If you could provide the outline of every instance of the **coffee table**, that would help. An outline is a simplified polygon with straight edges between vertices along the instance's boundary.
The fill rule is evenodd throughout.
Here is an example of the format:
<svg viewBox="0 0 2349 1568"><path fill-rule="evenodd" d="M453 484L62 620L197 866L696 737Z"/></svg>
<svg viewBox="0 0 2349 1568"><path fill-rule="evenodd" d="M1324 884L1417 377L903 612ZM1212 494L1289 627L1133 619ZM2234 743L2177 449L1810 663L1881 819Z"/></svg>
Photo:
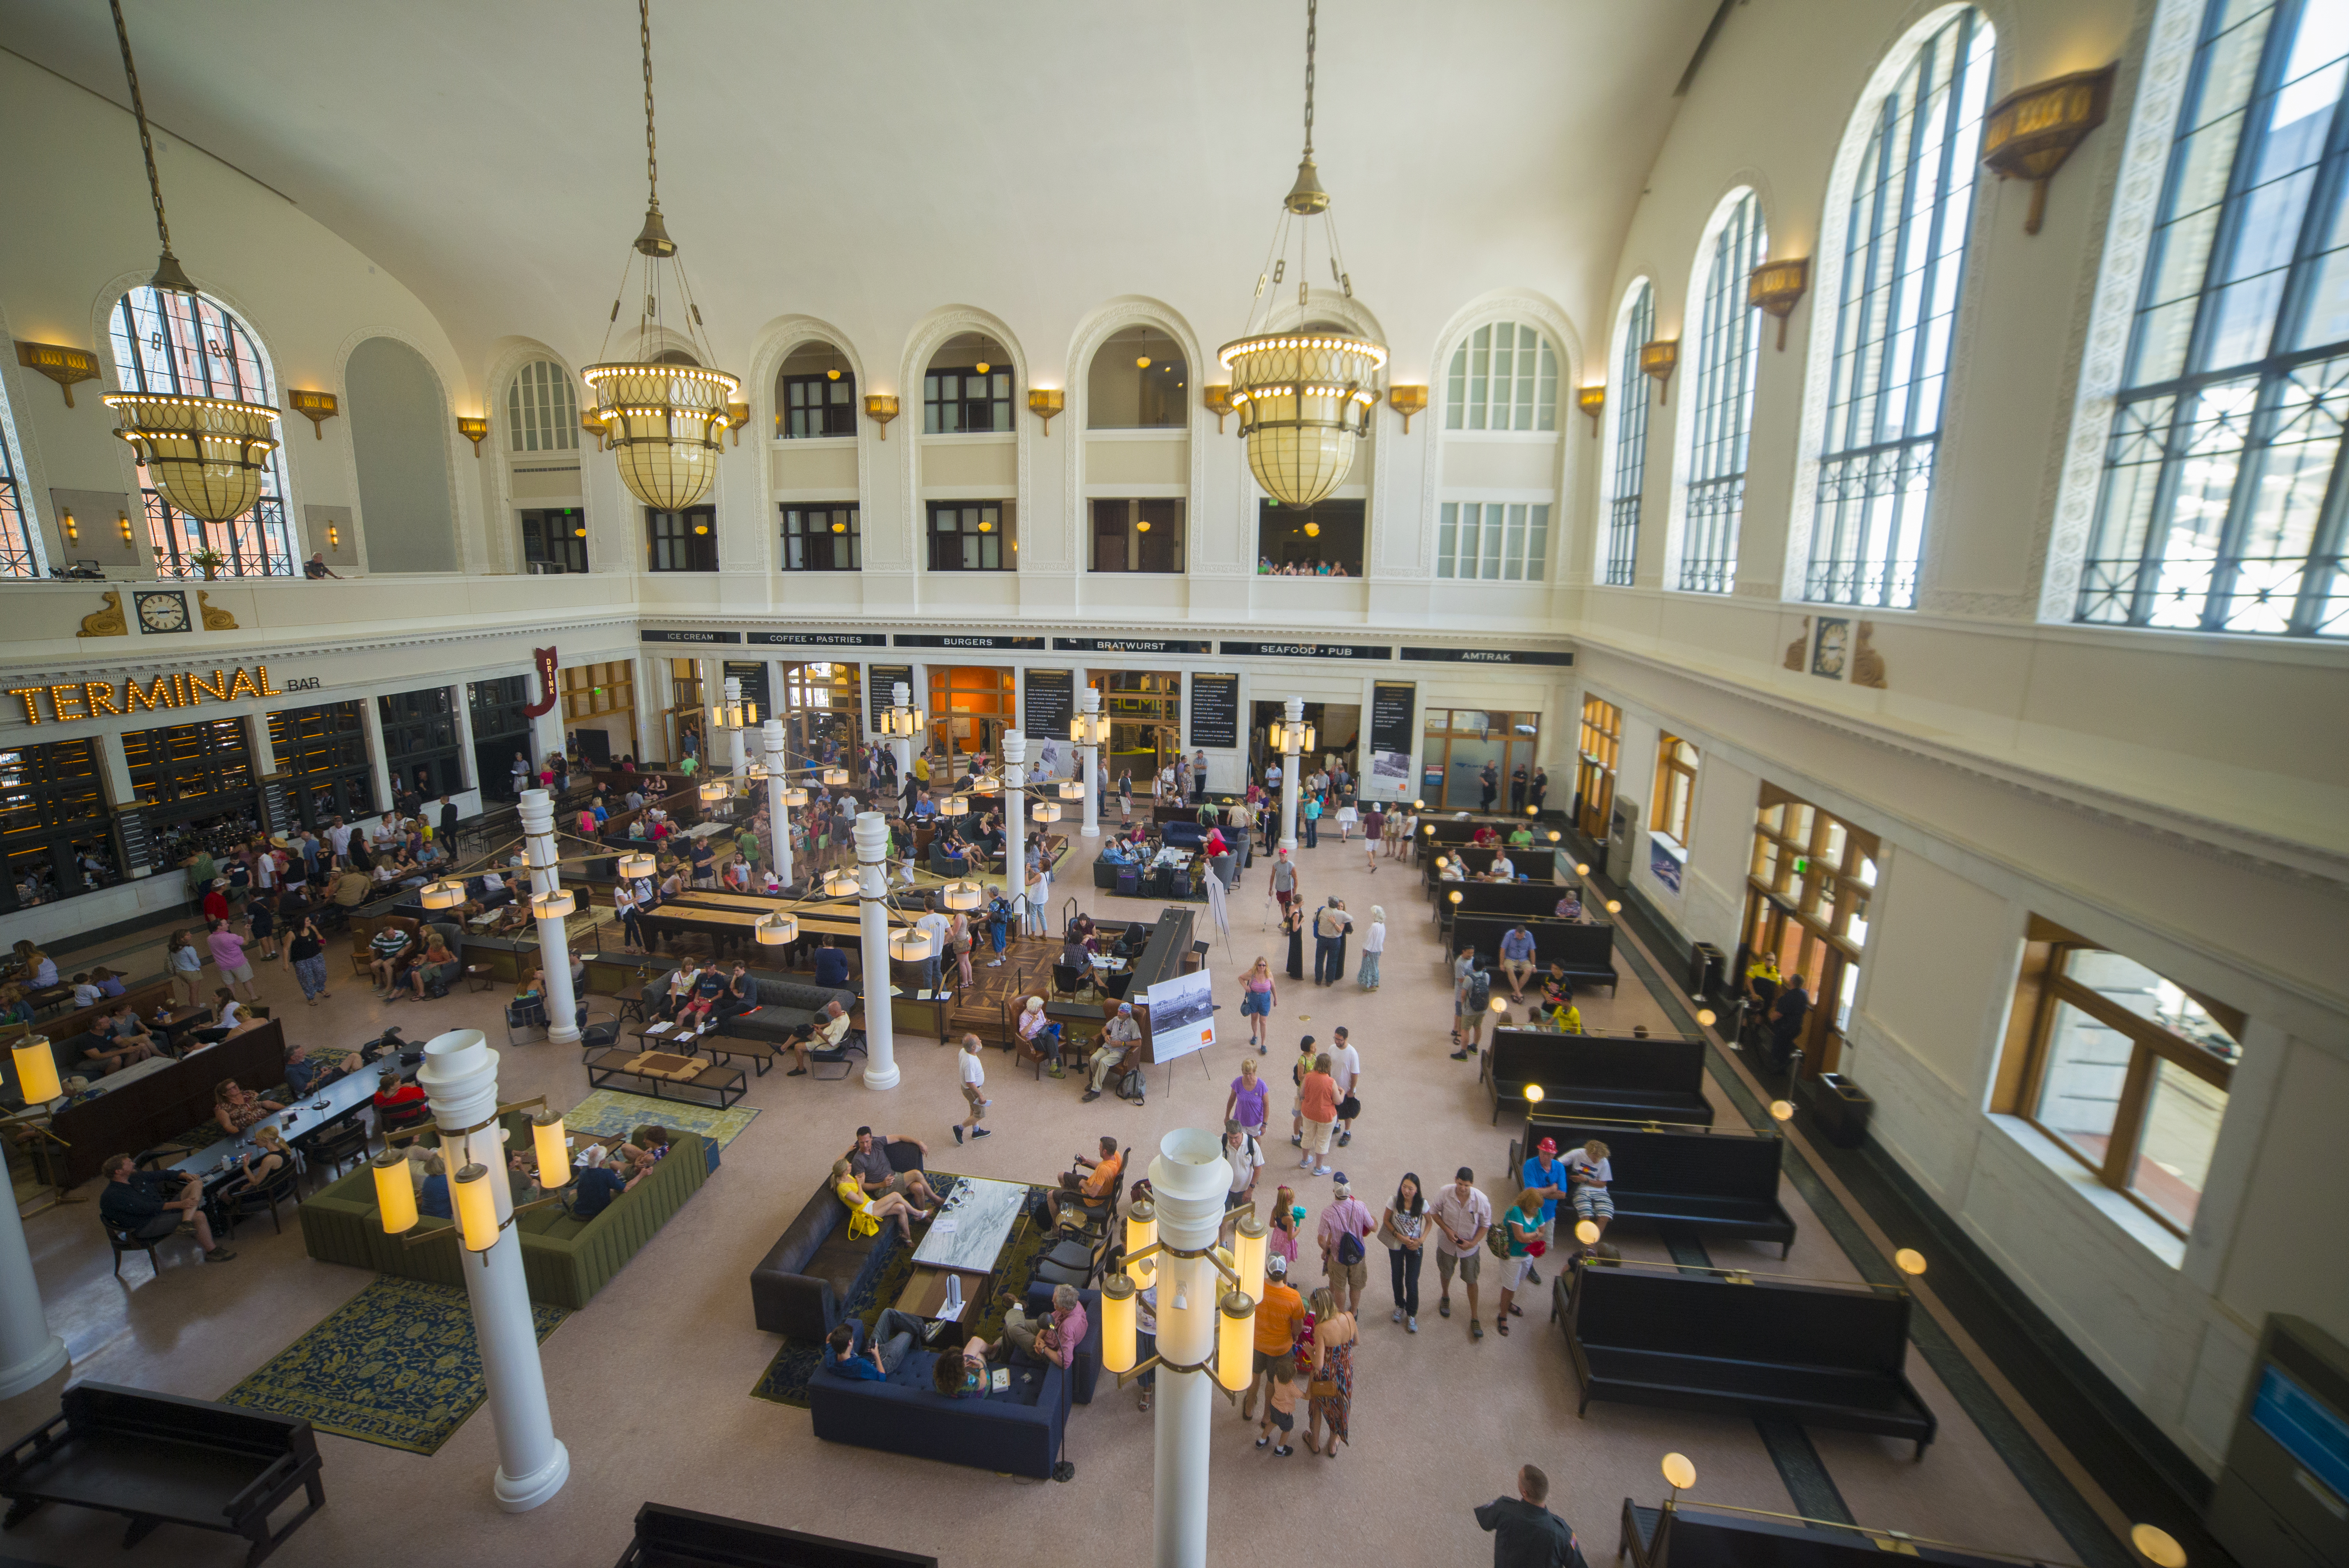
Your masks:
<svg viewBox="0 0 2349 1568"><path fill-rule="evenodd" d="M913 1253L914 1269L895 1305L899 1311L924 1317L937 1317L949 1276L961 1275L966 1306L956 1321L969 1323L983 1315L983 1304L992 1295L994 1273L1004 1250L1024 1219L1029 1190L1026 1184L962 1177Z"/></svg>

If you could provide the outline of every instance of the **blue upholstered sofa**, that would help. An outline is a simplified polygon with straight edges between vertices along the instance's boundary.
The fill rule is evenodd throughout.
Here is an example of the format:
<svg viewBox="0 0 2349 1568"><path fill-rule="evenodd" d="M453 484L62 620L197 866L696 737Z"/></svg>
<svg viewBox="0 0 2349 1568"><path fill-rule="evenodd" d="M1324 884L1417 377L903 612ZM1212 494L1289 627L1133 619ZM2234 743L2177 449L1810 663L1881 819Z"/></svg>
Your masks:
<svg viewBox="0 0 2349 1568"><path fill-rule="evenodd" d="M886 1381L852 1379L819 1367L808 1386L812 1430L819 1439L884 1451L1041 1479L1050 1478L1061 1449L1071 1401L1071 1379L1058 1365L1029 1363L1012 1366L1009 1388L984 1398L951 1398L934 1392L936 1352L916 1346Z"/></svg>

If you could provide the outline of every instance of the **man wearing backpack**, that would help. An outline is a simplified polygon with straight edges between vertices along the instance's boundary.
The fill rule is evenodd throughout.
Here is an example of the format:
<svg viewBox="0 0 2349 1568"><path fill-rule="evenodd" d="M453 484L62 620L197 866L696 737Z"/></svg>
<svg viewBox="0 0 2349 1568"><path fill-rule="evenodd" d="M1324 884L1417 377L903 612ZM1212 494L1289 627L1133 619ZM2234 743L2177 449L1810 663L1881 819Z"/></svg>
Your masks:
<svg viewBox="0 0 2349 1568"><path fill-rule="evenodd" d="M1367 1206L1352 1196L1345 1172L1340 1171L1333 1176L1333 1200L1323 1211L1317 1233L1335 1307L1340 1312L1358 1314L1361 1295L1368 1282L1365 1239L1373 1233L1375 1222Z"/></svg>
<svg viewBox="0 0 2349 1568"><path fill-rule="evenodd" d="M1455 1049L1451 1055L1454 1060L1472 1060L1477 1054L1485 1016L1490 1000L1490 975L1478 966L1475 950L1472 944L1460 947L1454 968L1455 985Z"/></svg>

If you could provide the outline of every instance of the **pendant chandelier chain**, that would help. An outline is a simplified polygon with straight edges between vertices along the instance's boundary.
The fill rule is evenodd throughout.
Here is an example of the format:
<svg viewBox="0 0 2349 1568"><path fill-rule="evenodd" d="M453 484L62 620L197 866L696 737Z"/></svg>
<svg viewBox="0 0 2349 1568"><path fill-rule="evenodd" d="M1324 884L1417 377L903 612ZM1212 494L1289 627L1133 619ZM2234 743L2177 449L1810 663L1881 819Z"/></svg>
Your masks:
<svg viewBox="0 0 2349 1568"><path fill-rule="evenodd" d="M168 225L149 122L144 111L142 97L120 0L109 0L150 188L150 194L163 253L170 255L171 249Z"/></svg>
<svg viewBox="0 0 2349 1568"><path fill-rule="evenodd" d="M1305 84L1304 132L1304 157L1309 160L1312 157L1313 137L1315 71L1315 55L1318 37L1318 0L1308 0L1308 19Z"/></svg>
<svg viewBox="0 0 2349 1568"><path fill-rule="evenodd" d="M657 211L657 170L652 64L650 48L649 0L639 0L640 20L640 34L644 82L644 105L647 126L648 205Z"/></svg>

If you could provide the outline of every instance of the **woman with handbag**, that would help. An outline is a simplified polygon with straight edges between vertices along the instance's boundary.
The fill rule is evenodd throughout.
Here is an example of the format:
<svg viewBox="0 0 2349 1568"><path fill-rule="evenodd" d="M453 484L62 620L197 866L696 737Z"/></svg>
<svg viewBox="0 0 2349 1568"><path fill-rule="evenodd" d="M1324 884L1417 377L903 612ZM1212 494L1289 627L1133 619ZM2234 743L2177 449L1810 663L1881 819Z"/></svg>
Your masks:
<svg viewBox="0 0 2349 1568"><path fill-rule="evenodd" d="M1425 1202L1416 1172L1407 1172L1402 1177L1396 1192L1381 1221L1377 1236L1389 1252L1394 1306L1392 1319L1404 1322L1409 1333L1416 1334L1420 1274L1423 1259Z"/></svg>
<svg viewBox="0 0 2349 1568"><path fill-rule="evenodd" d="M1495 1250L1504 1254L1500 1295L1496 1316L1497 1331L1506 1337L1510 1332L1509 1319L1513 1315L1524 1315L1522 1307L1515 1305L1512 1299L1544 1248L1538 1235L1542 1222L1543 1200L1535 1194L1538 1189L1526 1189L1504 1216L1504 1230L1494 1233L1494 1240L1500 1243Z"/></svg>
<svg viewBox="0 0 2349 1568"><path fill-rule="evenodd" d="M1269 1015L1278 999L1276 983L1268 959L1259 957L1243 978L1242 1016L1249 1020L1252 1040L1260 1055L1268 1053L1266 1037Z"/></svg>
<svg viewBox="0 0 2349 1568"><path fill-rule="evenodd" d="M1309 1449L1334 1460L1336 1447L1342 1439L1350 1443L1350 1418L1353 1382L1353 1349L1358 1336L1354 1315L1338 1311L1331 1293L1327 1287L1315 1291L1309 1302L1314 1321L1308 1432L1305 1440ZM1325 1421L1330 1432L1325 1447L1319 1437Z"/></svg>

